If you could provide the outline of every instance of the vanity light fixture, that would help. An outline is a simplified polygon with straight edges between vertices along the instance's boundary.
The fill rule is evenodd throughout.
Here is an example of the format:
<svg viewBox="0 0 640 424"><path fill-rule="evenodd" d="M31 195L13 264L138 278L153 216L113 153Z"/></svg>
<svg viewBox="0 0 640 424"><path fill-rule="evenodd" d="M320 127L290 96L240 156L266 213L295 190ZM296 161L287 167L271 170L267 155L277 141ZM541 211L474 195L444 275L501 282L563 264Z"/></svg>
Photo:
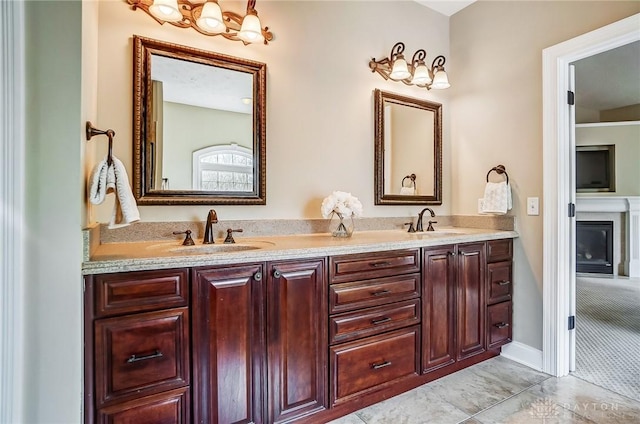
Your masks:
<svg viewBox="0 0 640 424"><path fill-rule="evenodd" d="M235 41L242 41L245 45L253 43L262 43L266 44L274 38L268 27L262 27L255 7L256 0L248 0L246 14L243 16L234 12L222 10L217 0L207 0L203 3L193 3L188 0L126 0L133 10L142 9L162 25L166 22L181 28L192 28L205 35L220 35L227 39Z"/></svg>
<svg viewBox="0 0 640 424"><path fill-rule="evenodd" d="M423 48L415 52L409 65L404 57L405 44L401 42L397 42L393 47L389 57L378 60L372 58L368 65L373 72L377 72L386 80L400 81L407 85L414 85L429 89L445 89L450 87L447 75L444 68L445 60L445 56L439 55L434 59L430 68L425 64L426 52Z"/></svg>

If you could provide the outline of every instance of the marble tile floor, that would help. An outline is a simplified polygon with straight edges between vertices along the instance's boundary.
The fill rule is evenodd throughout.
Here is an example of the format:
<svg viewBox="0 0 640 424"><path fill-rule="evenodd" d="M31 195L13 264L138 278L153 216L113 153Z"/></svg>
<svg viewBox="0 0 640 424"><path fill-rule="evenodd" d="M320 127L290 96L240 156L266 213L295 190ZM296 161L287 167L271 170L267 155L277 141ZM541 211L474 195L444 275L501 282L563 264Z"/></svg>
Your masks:
<svg viewBox="0 0 640 424"><path fill-rule="evenodd" d="M640 402L615 393L570 375L562 378L555 378L499 356L424 385L410 391L333 421L329 424L453 424L457 423L474 424L495 424L499 423L528 424L586 423L613 424L640 423Z"/></svg>

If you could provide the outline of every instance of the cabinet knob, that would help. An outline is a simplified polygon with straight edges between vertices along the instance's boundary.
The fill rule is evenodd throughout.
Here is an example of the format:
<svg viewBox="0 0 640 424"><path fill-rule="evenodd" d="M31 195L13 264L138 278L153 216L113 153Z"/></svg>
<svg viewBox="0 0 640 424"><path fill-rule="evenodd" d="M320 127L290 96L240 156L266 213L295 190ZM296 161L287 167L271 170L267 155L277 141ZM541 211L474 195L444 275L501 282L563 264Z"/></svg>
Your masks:
<svg viewBox="0 0 640 424"><path fill-rule="evenodd" d="M503 280L496 283L501 286L509 285L510 283L510 281L508 280Z"/></svg>
<svg viewBox="0 0 640 424"><path fill-rule="evenodd" d="M276 278L280 278L282 274L279 270L276 269L275 271L274 269L273 276Z"/></svg>
<svg viewBox="0 0 640 424"><path fill-rule="evenodd" d="M259 271L254 274L254 280L257 281L261 281L262 279L262 272Z"/></svg>
<svg viewBox="0 0 640 424"><path fill-rule="evenodd" d="M455 251L450 251L447 253L451 256L455 257L457 255Z"/></svg>
<svg viewBox="0 0 640 424"><path fill-rule="evenodd" d="M508 325L510 324L502 322L500 323L493 325L499 329L505 328L510 326Z"/></svg>

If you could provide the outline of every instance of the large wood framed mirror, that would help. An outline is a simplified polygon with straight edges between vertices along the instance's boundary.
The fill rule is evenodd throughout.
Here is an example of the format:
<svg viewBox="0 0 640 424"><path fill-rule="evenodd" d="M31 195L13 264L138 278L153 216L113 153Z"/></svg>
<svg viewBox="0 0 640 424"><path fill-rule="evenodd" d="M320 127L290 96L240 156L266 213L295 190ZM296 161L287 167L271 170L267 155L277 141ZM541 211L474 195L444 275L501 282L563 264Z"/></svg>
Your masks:
<svg viewBox="0 0 640 424"><path fill-rule="evenodd" d="M266 64L141 37L134 35L134 93L133 128L134 148L133 177L134 193L139 205L173 205L196 204L259 205L266 204Z"/></svg>
<svg viewBox="0 0 640 424"><path fill-rule="evenodd" d="M417 99L375 89L374 94L375 128L375 205L442 205L442 104Z"/></svg>

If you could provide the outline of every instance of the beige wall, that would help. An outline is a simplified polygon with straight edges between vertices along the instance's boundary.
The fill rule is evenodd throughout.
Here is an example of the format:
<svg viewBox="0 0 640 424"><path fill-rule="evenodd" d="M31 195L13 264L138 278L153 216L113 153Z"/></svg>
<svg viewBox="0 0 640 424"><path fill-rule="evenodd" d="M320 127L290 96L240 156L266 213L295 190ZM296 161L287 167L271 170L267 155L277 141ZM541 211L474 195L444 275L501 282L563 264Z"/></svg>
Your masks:
<svg viewBox="0 0 640 424"><path fill-rule="evenodd" d="M635 125L617 125L595 126L580 127L576 128L576 145L615 145L615 177L616 191L604 193L586 193L583 195L594 196L640 196L640 124Z"/></svg>
<svg viewBox="0 0 640 424"><path fill-rule="evenodd" d="M135 34L267 63L267 206L216 206L220 219L321 218L320 205L323 198L336 189L351 192L363 202L365 216L415 216L419 208L406 206L374 206L373 167L374 150L373 92L376 88L444 104L444 158L450 157L448 137L448 91L426 90L383 79L369 70L368 63L372 57L379 59L388 55L395 42L404 41L408 57L421 48L427 49L429 62L440 53L448 57L449 19L414 2L363 2L263 1L256 6L264 24L274 32L275 40L267 46L255 45L246 46L217 37L206 37L193 30L178 29L167 24L161 26L142 11L133 12L121 2L100 2L98 108L100 124L116 130L115 154L131 169L131 131L132 49L131 36ZM204 220L210 206L186 207L147 206L139 208L143 221ZM112 206L112 198L91 210L90 221L107 222ZM444 183L444 205L435 209L438 214L448 214L450 210L449 185ZM242 11L246 3L225 2L225 9ZM447 179L449 174L449 162L445 160L443 173ZM93 161L105 154L102 146Z"/></svg>
<svg viewBox="0 0 640 424"><path fill-rule="evenodd" d="M451 122L452 166L452 211L456 214L474 214L477 209L477 199L482 196L487 170L500 163L504 164L509 174L514 196L514 206L511 212L516 218L520 237L515 243L514 282L514 339L537 349L542 349L542 239L543 227L542 216L526 216L526 197L539 197L541 209L544 201L542 187L542 50L546 48L639 12L640 2L592 1L543 2L533 1L484 1L480 0L450 18L451 64L448 68L452 82Z"/></svg>
<svg viewBox="0 0 640 424"><path fill-rule="evenodd" d="M248 114L216 110L170 102L164 102L164 165L162 169L162 178L169 178L170 188L176 190L190 190L192 186L192 160L194 151L213 145L234 143L252 149L252 116Z"/></svg>

